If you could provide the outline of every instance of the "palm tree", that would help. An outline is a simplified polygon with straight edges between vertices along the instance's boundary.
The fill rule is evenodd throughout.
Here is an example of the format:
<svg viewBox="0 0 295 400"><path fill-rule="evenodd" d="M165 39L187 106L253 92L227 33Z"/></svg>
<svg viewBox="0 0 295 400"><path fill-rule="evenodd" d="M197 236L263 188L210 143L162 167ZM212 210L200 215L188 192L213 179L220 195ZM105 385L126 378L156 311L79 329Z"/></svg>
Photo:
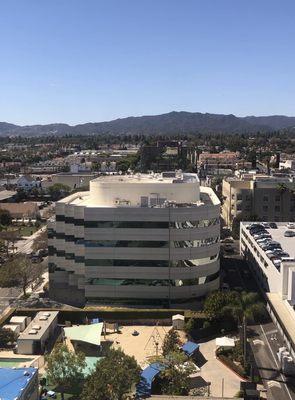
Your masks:
<svg viewBox="0 0 295 400"><path fill-rule="evenodd" d="M253 292L243 292L241 293L235 293L232 298L229 304L224 307L223 312L226 314L231 315L238 325L240 329L240 339L242 344L244 360L244 366L246 366L247 360L247 322L254 322L258 316L263 317L266 315L265 308L264 304L260 300L258 294Z"/></svg>

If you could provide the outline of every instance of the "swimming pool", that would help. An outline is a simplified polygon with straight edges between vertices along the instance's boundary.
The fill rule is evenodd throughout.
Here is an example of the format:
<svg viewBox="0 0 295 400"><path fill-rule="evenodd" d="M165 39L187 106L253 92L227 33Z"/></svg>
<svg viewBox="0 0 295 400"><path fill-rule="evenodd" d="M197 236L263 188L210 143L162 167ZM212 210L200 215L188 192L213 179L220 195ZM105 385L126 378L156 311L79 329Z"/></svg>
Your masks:
<svg viewBox="0 0 295 400"><path fill-rule="evenodd" d="M20 364L26 363L27 366L31 365L29 364L34 360L31 358L1 358L0 356L0 367L16 367L20 366Z"/></svg>

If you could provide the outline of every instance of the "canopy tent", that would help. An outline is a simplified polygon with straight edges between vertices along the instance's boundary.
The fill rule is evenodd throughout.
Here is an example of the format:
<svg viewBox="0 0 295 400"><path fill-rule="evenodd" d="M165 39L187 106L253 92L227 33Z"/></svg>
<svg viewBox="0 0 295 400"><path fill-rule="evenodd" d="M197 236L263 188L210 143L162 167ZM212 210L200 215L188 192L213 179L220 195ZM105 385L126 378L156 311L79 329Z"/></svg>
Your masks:
<svg viewBox="0 0 295 400"><path fill-rule="evenodd" d="M199 349L199 344L189 341L182 346L182 349L187 356L192 356L195 352L195 351Z"/></svg>
<svg viewBox="0 0 295 400"><path fill-rule="evenodd" d="M84 325L69 327L64 327L65 336L72 341L79 341L88 343L99 346L101 343L101 336L103 327L103 323L102 322L100 323L92 324L88 325Z"/></svg>
<svg viewBox="0 0 295 400"><path fill-rule="evenodd" d="M166 367L162 364L158 363L153 363L143 370L141 374L141 378L139 383L137 386L137 390L136 392L138 400L146 397L150 397L152 388L152 384L153 380L157 374L159 374Z"/></svg>
<svg viewBox="0 0 295 400"><path fill-rule="evenodd" d="M216 346L221 347L235 347L235 343L234 339L224 336L225 337L217 338L216 339Z"/></svg>

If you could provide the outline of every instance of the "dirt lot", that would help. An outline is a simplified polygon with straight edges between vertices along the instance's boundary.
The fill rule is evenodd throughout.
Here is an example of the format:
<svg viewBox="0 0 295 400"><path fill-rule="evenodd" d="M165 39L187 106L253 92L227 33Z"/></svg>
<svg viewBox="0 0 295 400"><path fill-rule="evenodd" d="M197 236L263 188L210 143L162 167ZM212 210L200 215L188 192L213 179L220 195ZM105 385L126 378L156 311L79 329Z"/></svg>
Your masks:
<svg viewBox="0 0 295 400"><path fill-rule="evenodd" d="M146 367L149 363L147 357L156 356L158 347L158 354L161 354L162 343L166 333L171 329L171 326L124 326L120 328L122 333L107 334L106 338L108 340L112 340L114 349L121 347L126 354L134 356L141 367ZM186 341L184 333L180 331L180 335L184 343ZM140 334L136 336L131 335L135 330Z"/></svg>

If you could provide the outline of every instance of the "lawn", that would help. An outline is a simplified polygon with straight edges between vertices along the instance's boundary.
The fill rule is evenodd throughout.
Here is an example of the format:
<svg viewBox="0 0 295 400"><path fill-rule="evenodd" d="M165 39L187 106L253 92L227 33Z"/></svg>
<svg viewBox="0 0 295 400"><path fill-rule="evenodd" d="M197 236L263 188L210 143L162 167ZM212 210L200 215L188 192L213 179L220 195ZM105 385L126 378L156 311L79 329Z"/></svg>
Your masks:
<svg viewBox="0 0 295 400"><path fill-rule="evenodd" d="M33 226L21 226L20 229L19 234L20 232L20 236L30 236L35 233L35 232L41 228L41 226L37 227Z"/></svg>
<svg viewBox="0 0 295 400"><path fill-rule="evenodd" d="M17 226L13 225L8 228L9 231L15 231L20 233L18 234L22 237L25 237L30 236L33 234L43 226L45 224L41 224L37 227L34 225L31 226L27 225Z"/></svg>

